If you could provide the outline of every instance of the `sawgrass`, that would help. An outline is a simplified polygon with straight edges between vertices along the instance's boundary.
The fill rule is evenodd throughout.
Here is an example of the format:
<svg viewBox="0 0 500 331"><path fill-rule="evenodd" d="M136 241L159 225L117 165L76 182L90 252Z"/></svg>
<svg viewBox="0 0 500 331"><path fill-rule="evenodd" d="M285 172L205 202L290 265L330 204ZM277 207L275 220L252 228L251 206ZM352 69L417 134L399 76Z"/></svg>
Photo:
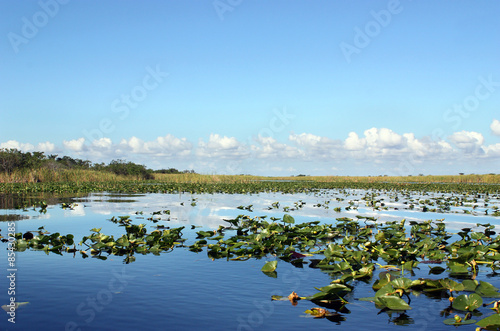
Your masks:
<svg viewBox="0 0 500 331"><path fill-rule="evenodd" d="M187 173L177 174L169 174L153 173L154 178L153 181L171 183L247 183L264 180L297 181L332 182L381 183L385 182L392 183L441 183L500 184L500 174L484 174L425 176L296 176L274 177L243 175L228 175L206 174ZM136 176L117 175L107 171L75 169L51 169L43 168L35 170L17 170L9 174L5 173L0 173L0 183L23 183L46 182L106 182L119 181L142 180Z"/></svg>

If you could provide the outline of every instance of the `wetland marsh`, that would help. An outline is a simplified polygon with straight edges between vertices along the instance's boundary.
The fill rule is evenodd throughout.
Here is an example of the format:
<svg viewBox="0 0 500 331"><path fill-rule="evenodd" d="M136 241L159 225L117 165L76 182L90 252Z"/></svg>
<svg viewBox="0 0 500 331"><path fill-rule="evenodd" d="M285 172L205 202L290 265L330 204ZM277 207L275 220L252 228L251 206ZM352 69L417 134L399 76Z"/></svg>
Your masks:
<svg viewBox="0 0 500 331"><path fill-rule="evenodd" d="M133 183L95 184L108 190L99 191L91 185L75 190L73 184L25 185L22 193L12 184L1 199L3 261L7 264L10 227L15 229L16 293L16 323L12 329L28 329L40 323L62 330L170 329L249 330L303 329L340 327L352 330L368 328L400 329L403 324L411 329L449 330L457 323L464 329L500 324L495 302L500 296L498 239L500 196L496 185L435 184L341 184L291 181L275 182L200 184ZM6 305L10 300L5 290L0 297Z"/></svg>

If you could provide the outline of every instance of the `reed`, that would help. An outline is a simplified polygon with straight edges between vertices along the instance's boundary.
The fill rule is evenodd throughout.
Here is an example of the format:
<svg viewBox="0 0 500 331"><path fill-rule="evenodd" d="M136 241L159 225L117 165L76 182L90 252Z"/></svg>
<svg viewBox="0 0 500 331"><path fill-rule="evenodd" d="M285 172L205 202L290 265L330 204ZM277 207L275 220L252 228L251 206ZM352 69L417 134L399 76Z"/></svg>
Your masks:
<svg viewBox="0 0 500 331"><path fill-rule="evenodd" d="M500 174L471 174L469 175L443 175L435 176L431 175L425 176L310 176L288 177L273 177L268 179L283 180L307 181L324 182L348 182L371 183L381 183L385 182L392 183L455 183L488 184L500 184Z"/></svg>
<svg viewBox="0 0 500 331"><path fill-rule="evenodd" d="M24 183L47 182L101 182L112 181L135 180L136 178L129 176L120 176L109 172L92 170L74 169L69 170L63 169L55 170L43 168L42 169L32 170L22 169L24 170L16 170L9 174L5 173L0 173L0 183Z"/></svg>
<svg viewBox="0 0 500 331"><path fill-rule="evenodd" d="M248 183L253 181L263 179L267 177L244 175L228 175L200 174L187 173L183 174L153 174L156 181L164 182L185 183Z"/></svg>
<svg viewBox="0 0 500 331"><path fill-rule="evenodd" d="M343 182L366 183L448 183L481 184L500 184L500 174L484 174L425 176L280 176L270 177L262 176L240 175L225 175L186 173L178 174L169 174L153 173L154 178L153 181L168 183L249 183L264 180L299 181L328 182L337 183ZM137 180L142 180L140 177L134 176L117 175L107 171L102 171L83 169L54 169L43 168L34 170L25 169L13 171L12 173L0 173L0 183L24 183L47 182L109 182Z"/></svg>

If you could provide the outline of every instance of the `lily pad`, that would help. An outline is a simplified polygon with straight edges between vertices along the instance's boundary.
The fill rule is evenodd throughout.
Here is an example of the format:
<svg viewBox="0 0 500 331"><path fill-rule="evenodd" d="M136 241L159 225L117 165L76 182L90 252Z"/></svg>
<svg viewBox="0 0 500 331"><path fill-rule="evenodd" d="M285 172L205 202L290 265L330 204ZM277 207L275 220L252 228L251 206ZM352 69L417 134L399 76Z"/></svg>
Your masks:
<svg viewBox="0 0 500 331"><path fill-rule="evenodd" d="M498 292L498 288L487 282L482 281L481 280L479 285L475 290L476 293L483 297L498 298L500 297L500 293Z"/></svg>
<svg viewBox="0 0 500 331"><path fill-rule="evenodd" d="M15 302L13 306L11 305L2 305L2 309L6 311L6 312L10 312L12 308L15 310L25 305L29 304L29 302Z"/></svg>
<svg viewBox="0 0 500 331"><path fill-rule="evenodd" d="M466 311L472 311L480 307L483 303L481 296L475 293L471 293L473 294L467 295L463 294L457 297L453 300L452 307L459 310Z"/></svg>
<svg viewBox="0 0 500 331"><path fill-rule="evenodd" d="M413 309L404 300L397 296L378 296L380 297L376 297L376 299L375 303L383 306L391 310L408 310Z"/></svg>
<svg viewBox="0 0 500 331"><path fill-rule="evenodd" d="M283 222L286 223L290 224L294 224L295 222L294 218L288 214L285 214L283 218Z"/></svg>
<svg viewBox="0 0 500 331"><path fill-rule="evenodd" d="M278 261L267 261L263 267L262 267L261 271L265 273L267 273L275 271L277 267Z"/></svg>
<svg viewBox="0 0 500 331"><path fill-rule="evenodd" d="M400 277L402 278L398 278L391 281L392 286L396 289L400 289L407 290L412 284L412 280L409 279L404 277Z"/></svg>
<svg viewBox="0 0 500 331"><path fill-rule="evenodd" d="M500 327L500 314L495 314L493 315L492 315L482 319L476 323L479 326L484 328L493 327Z"/></svg>
<svg viewBox="0 0 500 331"><path fill-rule="evenodd" d="M476 323L477 321L473 319L461 320L459 322L454 318L444 319L443 323L447 325L459 326L464 325L468 325Z"/></svg>

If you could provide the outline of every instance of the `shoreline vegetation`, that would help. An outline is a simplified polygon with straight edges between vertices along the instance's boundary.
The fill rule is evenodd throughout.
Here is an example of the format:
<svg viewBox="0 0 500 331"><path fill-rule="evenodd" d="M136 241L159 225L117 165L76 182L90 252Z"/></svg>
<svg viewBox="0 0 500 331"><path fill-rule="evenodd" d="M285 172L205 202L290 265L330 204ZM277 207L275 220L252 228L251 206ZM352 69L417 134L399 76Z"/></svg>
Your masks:
<svg viewBox="0 0 500 331"><path fill-rule="evenodd" d="M42 152L28 152L24 153L15 149L0 149L0 183L74 183L139 181L167 183L196 183L200 184L221 183L229 184L234 183L250 183L258 181L284 181L330 183L441 183L468 184L500 184L500 174L468 174L446 175L390 176L385 175L373 176L315 176L301 175L279 176L230 175L208 174L199 174L192 170L180 171L174 168L151 170L142 165L122 160L113 160L109 164L99 163L93 163L87 160L76 159L66 156L60 157L56 155L46 155Z"/></svg>
<svg viewBox="0 0 500 331"><path fill-rule="evenodd" d="M122 181L150 181L172 183L248 183L256 181L307 181L331 183L446 183L489 184L500 184L500 175L494 174L440 175L412 176L265 176L243 175L229 175L209 174L187 173L173 174L153 173L146 179L141 175L122 175L102 170L80 169L24 169L22 170L16 170L10 173L0 173L0 183L35 183L40 182L44 183L57 182L99 182Z"/></svg>

